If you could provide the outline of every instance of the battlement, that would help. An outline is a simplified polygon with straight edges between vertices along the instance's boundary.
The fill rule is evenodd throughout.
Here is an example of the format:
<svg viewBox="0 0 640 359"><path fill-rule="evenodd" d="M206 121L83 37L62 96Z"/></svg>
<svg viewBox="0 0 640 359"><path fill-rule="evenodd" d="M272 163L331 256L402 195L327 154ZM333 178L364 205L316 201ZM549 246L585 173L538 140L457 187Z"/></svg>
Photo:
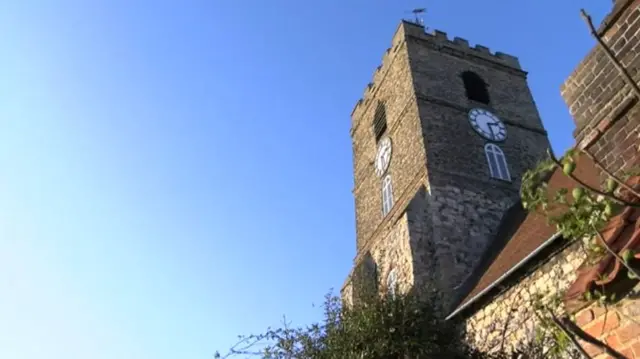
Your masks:
<svg viewBox="0 0 640 359"><path fill-rule="evenodd" d="M456 37L449 39L446 32L435 30L426 33L424 26L409 21L403 20L398 27L393 37L391 47L386 50L383 56L382 63L375 70L372 81L367 85L363 97L358 100L352 112L352 117L356 115L360 107L367 104L375 91L377 84L379 84L388 65L393 57L408 39L416 39L424 44L438 51L449 53L455 56L464 57L472 57L479 58L518 71L523 71L520 65L518 58L501 52L492 53L489 48L481 45L470 46L469 41L460 37Z"/></svg>
<svg viewBox="0 0 640 359"><path fill-rule="evenodd" d="M518 58L501 52L492 53L489 48L478 44L471 48L468 40L458 37L454 37L451 41L446 32L435 30L426 33L423 26L403 20L403 24L405 37L411 37L428 42L440 50L444 48L461 51L466 55L477 56L502 65L513 68L517 70L522 70Z"/></svg>

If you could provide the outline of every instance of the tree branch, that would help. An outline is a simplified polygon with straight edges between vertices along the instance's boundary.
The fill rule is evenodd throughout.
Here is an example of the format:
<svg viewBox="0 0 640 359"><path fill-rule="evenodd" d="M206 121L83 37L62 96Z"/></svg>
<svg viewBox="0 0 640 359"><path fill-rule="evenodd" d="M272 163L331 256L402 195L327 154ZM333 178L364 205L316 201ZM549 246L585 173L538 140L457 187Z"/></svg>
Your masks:
<svg viewBox="0 0 640 359"><path fill-rule="evenodd" d="M513 313L516 309L517 301L520 297L519 298L520 294L524 289L524 287L518 291L512 301L506 318L504 324L501 335L500 351L502 352L504 349L509 323L510 325L512 318L513 320Z"/></svg>
<svg viewBox="0 0 640 359"><path fill-rule="evenodd" d="M584 20L587 24L589 28L591 34L596 40L607 56L612 62L618 71L623 77L627 83L631 86L637 96L640 97L640 87L633 79L629 73L615 56L615 55L599 35L596 30L590 17L584 9L581 9L581 15Z"/></svg>
<svg viewBox="0 0 640 359"><path fill-rule="evenodd" d="M640 278L640 276L638 272L632 267L627 263L626 263L622 257L611 248L602 235L597 229L596 227L592 225L592 227L594 231L600 240L606 250L612 255L628 270L632 273L638 278Z"/></svg>
<svg viewBox="0 0 640 359"><path fill-rule="evenodd" d="M635 323L636 324L640 325L640 321L639 321L633 317L630 316L625 313L614 307L614 311L619 315Z"/></svg>
<svg viewBox="0 0 640 359"><path fill-rule="evenodd" d="M227 359L235 355L257 355L260 353L257 351L249 351L250 348L254 347L258 344L263 340L262 336L250 336L242 338L235 344L229 349L228 353L223 356L218 354L215 358Z"/></svg>
<svg viewBox="0 0 640 359"><path fill-rule="evenodd" d="M595 165L607 175L621 186L629 191L638 198L640 199L640 192L637 191L622 180L614 175L614 174L603 166L591 153L585 149L581 151L592 160Z"/></svg>
<svg viewBox="0 0 640 359"><path fill-rule="evenodd" d="M562 322L566 325L564 326L578 337L584 341L597 347L601 349L608 355L616 359L626 359L626 357L615 350L605 343L595 338L589 334L585 332L573 322L567 318L562 318Z"/></svg>
<svg viewBox="0 0 640 359"><path fill-rule="evenodd" d="M590 355L586 351L580 344L575 337L555 315L551 310L545 307L546 311L550 314L551 318L554 323L563 333L570 340L573 345L580 353L585 359L592 359ZM536 311L536 315L541 319L538 313Z"/></svg>
<svg viewBox="0 0 640 359"><path fill-rule="evenodd" d="M636 208L640 208L640 204L630 202L617 197L613 194L607 193L598 189L594 188L575 176L573 173L566 175L572 179L579 184L584 187L595 193L611 199L615 201L623 204L627 206ZM555 157L551 151L547 151L550 158L558 168L562 170L563 166L561 162Z"/></svg>

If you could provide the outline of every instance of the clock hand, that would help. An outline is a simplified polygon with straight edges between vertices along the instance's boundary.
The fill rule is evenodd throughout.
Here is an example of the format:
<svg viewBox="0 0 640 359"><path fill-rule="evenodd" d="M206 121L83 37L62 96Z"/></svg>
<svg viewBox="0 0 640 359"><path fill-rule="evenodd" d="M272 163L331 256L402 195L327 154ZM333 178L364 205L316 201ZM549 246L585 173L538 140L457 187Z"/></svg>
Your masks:
<svg viewBox="0 0 640 359"><path fill-rule="evenodd" d="M494 126L496 125L492 123L488 123L489 129L491 133L492 138L495 138L496 136L492 126Z"/></svg>

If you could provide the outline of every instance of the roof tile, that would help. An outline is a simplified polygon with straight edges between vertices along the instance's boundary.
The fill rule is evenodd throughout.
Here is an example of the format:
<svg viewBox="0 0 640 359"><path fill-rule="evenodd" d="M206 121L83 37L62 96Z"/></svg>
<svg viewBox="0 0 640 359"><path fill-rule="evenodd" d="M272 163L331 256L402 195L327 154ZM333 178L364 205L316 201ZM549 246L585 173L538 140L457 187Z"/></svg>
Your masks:
<svg viewBox="0 0 640 359"><path fill-rule="evenodd" d="M515 231L500 228L497 232L496 242L507 242L499 251L494 248L482 256L495 256L478 276L468 279L475 283L468 292L457 307L459 309L468 304L498 280L504 280L503 276L526 258L554 235L557 231L555 226L548 224L545 216L536 212L528 212L522 222L514 221L503 221L501 227L516 227ZM580 156L576 162L575 176L590 186L599 186L598 179L598 172L591 160L584 156ZM576 181L566 176L561 170L555 169L548 182L549 194L553 195L559 188L571 188L577 185ZM507 240L499 237L506 234L511 236Z"/></svg>

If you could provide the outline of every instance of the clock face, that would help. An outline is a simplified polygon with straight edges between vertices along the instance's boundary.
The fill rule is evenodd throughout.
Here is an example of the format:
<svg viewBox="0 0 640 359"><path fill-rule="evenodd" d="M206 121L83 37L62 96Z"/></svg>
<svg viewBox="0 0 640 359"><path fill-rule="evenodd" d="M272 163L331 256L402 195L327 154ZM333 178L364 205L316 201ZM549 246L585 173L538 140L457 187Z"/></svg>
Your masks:
<svg viewBox="0 0 640 359"><path fill-rule="evenodd" d="M476 108L469 111L469 120L471 125L478 134L487 139L493 141L504 141L506 138L506 128L504 124L497 116L486 110Z"/></svg>
<svg viewBox="0 0 640 359"><path fill-rule="evenodd" d="M390 161L391 157L392 147L391 141L389 137L385 137L379 142L378 146L378 150L375 161L375 168L376 174L380 177L385 173L388 168Z"/></svg>

